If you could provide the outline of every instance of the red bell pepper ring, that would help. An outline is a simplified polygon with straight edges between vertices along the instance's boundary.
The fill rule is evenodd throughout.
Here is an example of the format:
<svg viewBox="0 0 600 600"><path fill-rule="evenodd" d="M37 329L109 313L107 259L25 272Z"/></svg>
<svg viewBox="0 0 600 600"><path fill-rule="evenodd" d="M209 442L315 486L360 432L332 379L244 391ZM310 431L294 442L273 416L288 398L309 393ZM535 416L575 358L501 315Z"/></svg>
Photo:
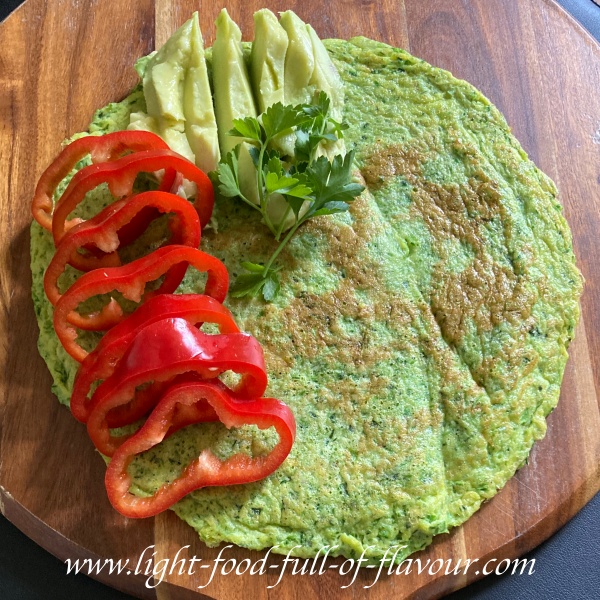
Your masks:
<svg viewBox="0 0 600 600"><path fill-rule="evenodd" d="M154 516L162 512L191 492L205 487L242 484L261 480L275 471L289 455L295 438L296 428L293 414L287 405L273 398L241 399L232 397L224 387L217 382L204 382L192 381L175 385L168 390L142 427L116 450L106 472L105 483L109 500L115 509L128 518L142 518ZM196 422L206 421L205 403L213 408L219 420L228 428L255 425L262 430L274 427L280 440L267 456L252 457L244 453L237 453L222 462L210 449L204 449L197 458L186 467L177 479L163 485L151 497L136 497L128 491L133 481L127 470L134 457L156 446L180 427L179 421L186 418L180 412L182 408L193 407L200 403L200 412Z"/></svg>
<svg viewBox="0 0 600 600"><path fill-rule="evenodd" d="M128 223L121 228L118 233L121 245L125 246L137 239L147 228L150 223L158 216L158 211L149 207L139 213ZM182 176L172 169L165 169L157 191L168 192L176 194L182 182Z"/></svg>
<svg viewBox="0 0 600 600"><path fill-rule="evenodd" d="M173 234L169 243L184 245L197 248L200 242L200 223L196 212L191 204L179 196L167 192L153 191L141 193L110 205L93 218L77 225L68 231L57 248L44 276L44 288L49 301L55 306L61 295L58 286L58 281L68 263L80 270L87 271L103 267L116 267L122 264L116 249L120 246L119 230L147 208L157 209L157 213L172 213L176 219L171 221ZM94 246L103 252L104 256L80 255L79 250L90 246ZM184 276L187 265L182 263L176 275L171 274L175 286L179 285Z"/></svg>
<svg viewBox="0 0 600 600"><path fill-rule="evenodd" d="M214 257L194 248L178 245L170 245L156 250L150 254L123 266L97 269L82 275L59 299L54 309L54 327L57 335L66 351L78 362L82 362L88 353L76 342L77 334L75 327L86 330L100 331L109 329L126 318L122 308L114 298L98 312L87 315L81 315L75 310L79 305L94 296L118 291L128 300L139 302L162 293L172 293L178 285L177 279L171 276L173 266L185 263L208 275L205 286L204 294L209 295L219 302L223 302L226 296L229 283L228 272L223 263ZM158 279L165 274L163 283L155 290L144 293L147 283Z"/></svg>
<svg viewBox="0 0 600 600"><path fill-rule="evenodd" d="M169 149L168 145L158 135L144 131L119 131L100 136L86 136L69 143L59 154L41 176L36 187L32 203L32 214L34 218L41 226L50 231L52 230L53 196L58 185L71 171L81 159L90 154L92 163L97 164L115 160L128 152L132 152L161 149ZM175 173L171 173L169 186L173 184Z"/></svg>
<svg viewBox="0 0 600 600"><path fill-rule="evenodd" d="M209 296L193 294L161 294L150 299L135 310L127 319L116 325L105 334L96 347L83 361L76 375L70 402L71 411L77 420L86 424L89 417L90 409L89 393L95 383L110 377L132 341L140 330L154 322L168 318L181 318L196 326L205 323L217 324L220 333L239 333L239 329L235 323L229 310ZM152 405L151 392L146 392L143 397L136 396L135 400L127 410L115 409L107 414L107 423L110 428L121 427L135 422L146 414L148 405Z"/></svg>
<svg viewBox="0 0 600 600"><path fill-rule="evenodd" d="M184 157L170 150L152 150L133 153L111 162L86 166L76 173L54 208L54 216L52 222L52 229L55 245L59 244L67 229L77 223L78 219L71 219L67 225L67 218L84 198L86 194L101 184L106 183L112 195L118 198L131 195L135 179L140 173L157 171L163 169L171 169L178 172L186 179L196 184L197 188L196 198L193 204L199 216L202 227L206 226L211 217L214 203L214 192L211 181L206 174Z"/></svg>
<svg viewBox="0 0 600 600"><path fill-rule="evenodd" d="M242 397L260 397L266 389L267 377L262 348L256 339L248 334L240 333L210 335L198 330L185 319L171 318L158 321L147 326L136 335L114 373L97 388L92 397L87 425L89 435L98 450L107 456L111 456L114 452L129 436L112 436L107 420L108 411L128 404L135 399L136 389L149 383L170 381L183 374L193 374L204 379L215 379L225 372L230 371L241 375L241 379L231 394Z"/></svg>

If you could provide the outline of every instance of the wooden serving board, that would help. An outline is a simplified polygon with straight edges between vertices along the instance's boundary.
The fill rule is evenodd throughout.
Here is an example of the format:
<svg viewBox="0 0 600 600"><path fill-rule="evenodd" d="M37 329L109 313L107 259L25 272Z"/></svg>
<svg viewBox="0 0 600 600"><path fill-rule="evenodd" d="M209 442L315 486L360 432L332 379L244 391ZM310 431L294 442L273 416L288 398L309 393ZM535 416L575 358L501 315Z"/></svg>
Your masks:
<svg viewBox="0 0 600 600"><path fill-rule="evenodd" d="M535 445L529 462L499 494L462 527L440 537L419 557L433 560L519 557L558 529L600 489L600 244L600 47L551 0L353 0L285 2L258 0L205 0L200 8L207 44L212 43L214 19L224 3L247 37L251 37L253 11L265 5L276 11L291 8L315 26L321 37L349 37L360 34L398 45L476 85L500 108L532 159L557 182L573 233L579 265L588 280L582 302L582 318L572 345L558 409L549 417L547 438ZM179 556L213 560L219 551L205 548L193 532L171 513L138 523L121 517L109 506L103 486L104 465L92 447L85 430L50 394L50 376L36 350L37 329L30 297L29 244L29 201L38 175L58 151L61 139L86 127L95 108L123 97L137 80L132 67L135 59L158 46L200 5L187 0L29 0L0 26L0 241L1 358L4 366L0 389L0 510L20 529L62 560L86 557L128 558L135 565L144 549L154 546L143 559L174 557L178 549L188 546ZM276 588L278 570L264 576L219 576L202 592L214 598L367 598L435 598L482 576L477 570L458 577L419 575L386 577L368 590L374 571L363 572L351 589L340 589L351 581L332 570L322 576L286 576ZM194 576L169 575L157 591L144 587L145 576L100 574L98 580L143 598L199 598L198 586L208 581L207 569ZM257 560L265 554L230 548L222 556ZM277 556L269 564L282 564Z"/></svg>

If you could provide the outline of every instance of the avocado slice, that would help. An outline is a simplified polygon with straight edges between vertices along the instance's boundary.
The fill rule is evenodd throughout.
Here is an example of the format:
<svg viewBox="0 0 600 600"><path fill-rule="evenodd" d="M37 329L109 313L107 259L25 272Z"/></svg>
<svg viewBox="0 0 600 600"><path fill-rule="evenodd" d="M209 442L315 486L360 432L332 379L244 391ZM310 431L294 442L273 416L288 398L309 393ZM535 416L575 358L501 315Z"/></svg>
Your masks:
<svg viewBox="0 0 600 600"><path fill-rule="evenodd" d="M344 98L344 89L342 80L324 45L311 25L307 23L306 28L311 39L315 61L315 67L309 83L317 90L325 92L330 100L330 106L329 113L332 118L339 122L343 120ZM344 139L334 141L322 141L316 149L316 158L324 154L331 161L335 155L340 154L345 155L346 149Z"/></svg>
<svg viewBox="0 0 600 600"><path fill-rule="evenodd" d="M233 127L234 118L256 117L257 113L241 42L241 32L238 26L230 17L225 7L220 13L216 21L216 38L213 45L212 66L216 118L218 127L220 148L223 156L240 143L240 139L227 134ZM249 153L249 145L242 141L238 156L238 168L240 187L243 194L255 204L259 204L256 169Z"/></svg>
<svg viewBox="0 0 600 600"><path fill-rule="evenodd" d="M331 103L330 109L332 117L338 121L342 120L343 113L344 97L343 82L324 45L310 24L306 24L306 28L312 43L313 50L315 61L315 66L309 84L314 86L316 90L324 91L330 99Z"/></svg>
<svg viewBox="0 0 600 600"><path fill-rule="evenodd" d="M320 91L324 91L330 98L330 114L334 119L341 121L343 110L343 83L324 46L312 27L306 24L292 11L287 11L281 14L280 23L287 33L289 40L285 63L285 79L284 83L286 104L313 103ZM322 141L317 148L315 156L326 155L330 160L337 154L345 154L345 145L342 139L337 141ZM277 147L284 153L293 154L295 135L283 137L277 141Z"/></svg>
<svg viewBox="0 0 600 600"><path fill-rule="evenodd" d="M155 132L163 138L173 150L180 153L206 171L215 170L220 156L217 129L204 53L203 42L198 20L198 14L194 13L193 17L181 26L169 39L162 48L151 57L145 66L143 77L143 88L146 105L146 113L133 113L130 118L129 129L143 129Z"/></svg>
<svg viewBox="0 0 600 600"><path fill-rule="evenodd" d="M315 68L315 58L312 41L304 23L293 11L286 11L281 14L280 23L288 35L288 46L285 60L284 83L284 92L285 104L300 104L312 102L314 95L314 86L309 85Z"/></svg>
<svg viewBox="0 0 600 600"><path fill-rule="evenodd" d="M285 59L288 46L288 35L283 27L279 23L275 15L269 9L263 9L254 13L255 37L251 51L250 68L252 84L260 114L268 107L278 102L284 103L284 79Z"/></svg>
<svg viewBox="0 0 600 600"><path fill-rule="evenodd" d="M246 117L256 117L257 113L249 78L248 72L244 59L241 41L241 32L238 26L230 17L225 7L220 13L216 21L216 38L213 46L212 65L215 106L221 152L225 154L238 144L240 140L227 134L232 128L234 119L242 119Z"/></svg>
<svg viewBox="0 0 600 600"><path fill-rule="evenodd" d="M183 95L183 83L185 76L185 69L189 53L192 24L191 20L180 27L159 51L154 54L146 63L142 80L147 112L137 112L131 114L129 129L139 129L151 131L161 136L173 150L181 154L191 161L195 161L195 157L185 134L185 125L182 104L180 100Z"/></svg>
<svg viewBox="0 0 600 600"><path fill-rule="evenodd" d="M216 121L204 52L204 46L197 13L194 13L192 20L191 49L188 68L184 84L183 102L185 122L185 130L188 141L196 159L196 163L203 171L208 172L216 169L220 158L217 123Z"/></svg>

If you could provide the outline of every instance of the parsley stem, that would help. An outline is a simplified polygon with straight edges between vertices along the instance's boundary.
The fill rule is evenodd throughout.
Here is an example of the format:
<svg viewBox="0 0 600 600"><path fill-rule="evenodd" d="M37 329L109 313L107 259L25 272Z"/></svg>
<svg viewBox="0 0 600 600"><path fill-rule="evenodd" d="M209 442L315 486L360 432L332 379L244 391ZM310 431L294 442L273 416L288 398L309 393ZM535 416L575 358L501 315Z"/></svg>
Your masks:
<svg viewBox="0 0 600 600"><path fill-rule="evenodd" d="M287 244L303 221L298 221L289 231L283 240L279 245L268 261L264 267L263 276L265 279L274 262L280 253Z"/></svg>
<svg viewBox="0 0 600 600"><path fill-rule="evenodd" d="M260 213L260 207L258 206L247 198L240 192L238 197L245 203L247 204L255 210L259 211Z"/></svg>

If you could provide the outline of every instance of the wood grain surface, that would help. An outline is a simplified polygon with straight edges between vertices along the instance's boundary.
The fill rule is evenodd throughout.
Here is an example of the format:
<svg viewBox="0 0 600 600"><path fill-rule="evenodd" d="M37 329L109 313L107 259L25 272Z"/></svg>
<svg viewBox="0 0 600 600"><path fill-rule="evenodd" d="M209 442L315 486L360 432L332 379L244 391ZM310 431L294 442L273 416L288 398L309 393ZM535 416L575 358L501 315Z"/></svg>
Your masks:
<svg viewBox="0 0 600 600"><path fill-rule="evenodd" d="M211 25L224 3L247 37L251 37L253 11L265 5L275 11L290 8L314 25L321 37L349 37L360 34L406 48L414 54L473 83L499 107L532 159L557 182L566 214L572 228L579 265L587 281L582 303L582 318L571 348L559 406L549 418L547 437L535 445L528 464L465 525L439 538L419 556L424 560L520 557L563 525L600 487L600 243L600 47L551 0L500 0L346 0L291 2L206 0L201 7L201 22L209 45L215 32ZM85 430L50 393L51 378L36 350L37 330L30 294L29 247L29 201L38 175L57 152L63 138L86 127L96 107L122 98L135 83L134 60L162 43L198 6L198 2L179 0L29 0L0 25L0 236L1 244L0 281L2 381L0 385L0 510L19 528L59 558L98 557L129 558L135 565L144 549L154 545L154 561L175 555L213 560L220 550L204 548L193 531L170 513L142 522L128 521L110 508L103 485L104 465L93 449ZM219 576L202 593L214 598L292 599L313 597L370 599L438 597L481 576L472 570L468 576L418 575L384 578L368 590L374 572L363 571L351 589L340 588L351 581L331 570L322 576L287 576L275 587L278 571L262 576ZM209 579L206 570L193 576L170 574L157 590L145 587L145 576L99 574L96 579L142 598L200 598L198 587ZM223 557L260 559L265 554L226 548ZM268 561L281 565L281 556Z"/></svg>

